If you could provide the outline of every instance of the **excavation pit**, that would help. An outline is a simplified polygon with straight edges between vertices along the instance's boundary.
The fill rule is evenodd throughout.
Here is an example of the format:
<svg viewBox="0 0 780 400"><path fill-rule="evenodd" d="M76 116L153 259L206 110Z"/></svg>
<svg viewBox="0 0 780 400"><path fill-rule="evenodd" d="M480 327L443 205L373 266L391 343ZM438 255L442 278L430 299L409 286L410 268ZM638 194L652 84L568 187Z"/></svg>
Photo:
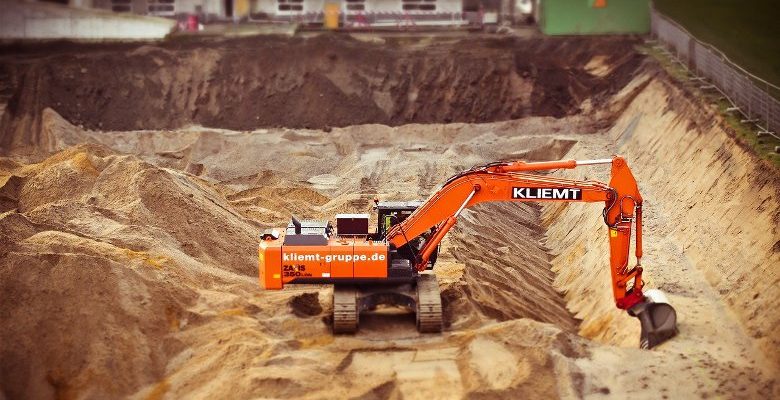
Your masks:
<svg viewBox="0 0 780 400"><path fill-rule="evenodd" d="M176 41L157 44L77 44L0 49L0 77L11 95L0 126L0 233L0 297L8 323L0 326L0 387L6 397L145 396L166 393L173 397L268 396L312 398L369 396L419 398L443 393L450 397L580 397L610 393L645 396L702 397L713 396L778 397L776 316L760 312L776 308L778 285L764 278L777 263L778 180L755 157L738 145L716 115L637 50L636 38L514 38L473 35L435 37L393 36L366 43L338 34L306 38L273 37ZM444 295L447 326L441 335L419 335L409 315L370 316L359 334L334 338L322 316L330 314L330 288L317 286L262 292L257 284L258 232L285 225L291 216L332 219L338 213L369 212L375 196L388 200L424 199L451 174L491 161L607 158L613 154L626 155L646 200L645 261L648 285L665 289L680 314L680 336L650 353L637 350L638 323L614 307L609 285L608 235L599 204L538 205L486 204L467 210L443 244L436 270ZM551 172L569 178L609 180L609 168ZM740 257L741 263L717 262Z"/></svg>

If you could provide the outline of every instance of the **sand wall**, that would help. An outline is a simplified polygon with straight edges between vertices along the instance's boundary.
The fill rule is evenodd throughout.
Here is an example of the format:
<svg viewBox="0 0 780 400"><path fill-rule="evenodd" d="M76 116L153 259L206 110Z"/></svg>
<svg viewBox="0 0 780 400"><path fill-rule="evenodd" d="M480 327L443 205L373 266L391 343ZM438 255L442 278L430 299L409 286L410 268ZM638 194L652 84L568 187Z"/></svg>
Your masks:
<svg viewBox="0 0 780 400"><path fill-rule="evenodd" d="M644 261L647 285L665 290L677 304L681 332L707 318L717 325L719 317L686 314L685 304L716 297L726 305L724 318L737 318L771 361L780 361L776 350L780 337L776 329L780 321L780 315L776 312L780 296L777 268L780 257L780 210L777 174L772 167L746 151L728 133L722 122L708 105L701 103L659 77L642 77L650 82L630 103L609 133L614 142L614 151L627 156L645 199L645 254ZM542 216L549 225L548 244L556 255L552 263L558 275L556 285L567 293L568 306L583 321L579 332L589 338L621 345L635 345L637 324L614 308L609 290L607 229L591 205L547 206ZM576 145L570 153L573 158L594 157L591 151ZM583 169L576 172L580 177L607 179L604 173Z"/></svg>
<svg viewBox="0 0 780 400"><path fill-rule="evenodd" d="M635 40L626 38L529 40L525 39L451 39L421 40L389 38L370 44L346 36L319 36L311 38L238 39L225 42L199 43L183 39L151 45L131 44L99 44L64 47L83 54L78 57L59 48L29 46L23 63L15 55L19 48L0 48L0 78L5 74L11 95L0 125L0 151L26 146L46 145L39 140L42 111L49 107L74 124L92 130L123 130L176 128L194 124L236 130L275 127L325 129L371 123L393 126L414 123L486 122L507 120L530 116L562 117L579 114L585 98L594 103L611 95L629 81L642 58L631 51Z"/></svg>

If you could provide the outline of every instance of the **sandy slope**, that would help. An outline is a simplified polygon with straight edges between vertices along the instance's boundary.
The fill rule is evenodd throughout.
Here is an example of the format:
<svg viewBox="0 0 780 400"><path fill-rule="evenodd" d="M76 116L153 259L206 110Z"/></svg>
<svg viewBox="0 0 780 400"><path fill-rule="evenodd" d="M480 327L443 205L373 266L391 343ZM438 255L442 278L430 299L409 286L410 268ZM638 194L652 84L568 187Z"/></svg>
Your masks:
<svg viewBox="0 0 780 400"><path fill-rule="evenodd" d="M595 349L590 360L580 360L577 365L594 372L594 383L607 386L624 385L627 393L648 397L648 389L669 397L720 397L759 398L777 396L778 354L775 346L766 344L778 341L778 335L767 327L777 325L777 313L745 314L751 308L771 308L778 291L777 278L770 271L778 259L770 244L778 239L777 226L768 226L778 213L776 173L747 153L724 132L713 116L685 100L685 95L662 79L644 76L648 83L623 112L616 124L603 138L601 145L578 143L569 154L576 158L592 158L605 150L627 155L638 179L645 201L645 254L643 265L652 274L647 278L649 286L663 289L678 310L680 335L649 355L629 351L614 352L608 346ZM598 254L607 251L606 241L600 240L608 234L602 223L583 215L587 205L572 205L565 207L546 207L543 218L548 221L548 242L556 256L552 263L557 275L555 286L567 293L567 305L581 319L580 334L604 343L635 346L638 329L634 321L611 307L607 270L593 270L590 266L600 262ZM729 267L733 274L744 274L727 286L712 277L712 266ZM607 178L605 172L577 170L572 176ZM736 223L744 227L744 239L724 233ZM722 200L736 194L730 190L742 186L744 201L731 202ZM657 104L675 98L681 103L674 112ZM746 251L763 260L758 264L750 264L751 257L740 256ZM752 196L767 192L776 193L755 203ZM750 298L746 309L734 300ZM753 278L753 273L767 267L768 273ZM746 217L755 222L748 227L739 222ZM755 290L768 297L765 302L754 296ZM701 246L709 248L705 257L696 250ZM711 180L709 174L722 175L721 179ZM762 241L770 245L756 245Z"/></svg>

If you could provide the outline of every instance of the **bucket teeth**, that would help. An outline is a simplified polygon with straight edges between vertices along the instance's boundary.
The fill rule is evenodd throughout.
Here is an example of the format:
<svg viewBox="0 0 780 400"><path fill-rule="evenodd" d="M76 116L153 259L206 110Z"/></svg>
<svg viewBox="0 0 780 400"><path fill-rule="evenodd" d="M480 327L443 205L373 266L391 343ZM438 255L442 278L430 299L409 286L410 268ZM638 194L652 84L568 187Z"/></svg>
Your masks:
<svg viewBox="0 0 780 400"><path fill-rule="evenodd" d="M676 335L678 332L676 321L676 312L672 306L667 303L658 303L650 301L646 301L636 305L629 310L630 315L637 317L640 321L641 327L640 348L646 349L650 349L662 343Z"/></svg>

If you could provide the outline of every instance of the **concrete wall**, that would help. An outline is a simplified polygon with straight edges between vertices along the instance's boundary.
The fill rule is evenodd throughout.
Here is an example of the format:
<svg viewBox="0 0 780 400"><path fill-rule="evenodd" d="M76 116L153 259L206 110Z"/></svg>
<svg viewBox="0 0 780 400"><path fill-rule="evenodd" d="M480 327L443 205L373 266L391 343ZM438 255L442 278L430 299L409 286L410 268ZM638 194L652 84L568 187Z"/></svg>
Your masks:
<svg viewBox="0 0 780 400"><path fill-rule="evenodd" d="M159 39L165 37L175 26L175 21L167 19L116 13L101 10L74 8L56 4L32 2L17 0L0 0L0 39L115 39Z"/></svg>
<svg viewBox="0 0 780 400"><path fill-rule="evenodd" d="M224 0L176 0L175 3L176 13L195 13L199 6L202 13L212 15L225 16L225 4Z"/></svg>
<svg viewBox="0 0 780 400"><path fill-rule="evenodd" d="M265 13L272 14L276 13L277 0L254 0L250 2L250 13Z"/></svg>
<svg viewBox="0 0 780 400"><path fill-rule="evenodd" d="M83 8L89 8L93 7L94 1L92 0L70 0L68 5L72 7Z"/></svg>

